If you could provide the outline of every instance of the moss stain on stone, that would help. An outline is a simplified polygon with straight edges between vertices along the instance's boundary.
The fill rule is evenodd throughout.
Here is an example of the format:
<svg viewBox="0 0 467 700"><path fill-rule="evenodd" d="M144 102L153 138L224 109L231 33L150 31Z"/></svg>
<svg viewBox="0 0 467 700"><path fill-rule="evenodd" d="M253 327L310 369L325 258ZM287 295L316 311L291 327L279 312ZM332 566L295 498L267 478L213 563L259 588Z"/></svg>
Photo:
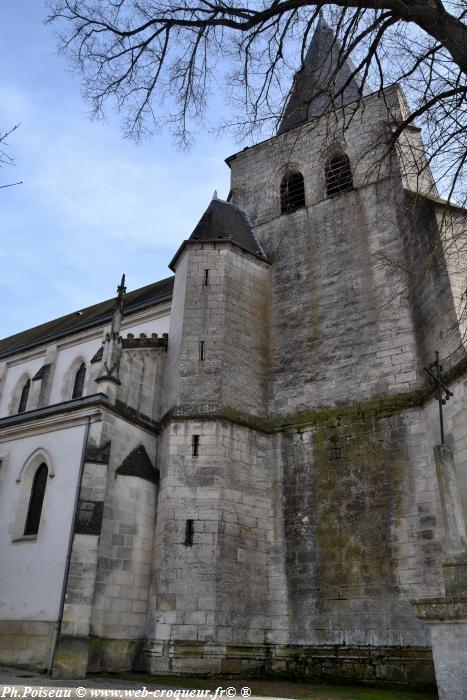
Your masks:
<svg viewBox="0 0 467 700"><path fill-rule="evenodd" d="M402 417L395 412L410 398L406 396L404 401L378 402L368 405L359 404L352 410L332 409L314 416L315 425L293 442L294 431L288 431L287 470L284 487L287 496L285 512L289 590L293 601L291 607L294 641L317 638L330 641L336 631L348 640L366 625L369 632L374 628L375 634L380 626L378 603L372 600L373 610L364 607L378 589L381 599L391 606L396 603L397 587L392 537L393 523L400 517L404 468L404 430ZM304 529L303 537L297 537L297 529Z"/></svg>

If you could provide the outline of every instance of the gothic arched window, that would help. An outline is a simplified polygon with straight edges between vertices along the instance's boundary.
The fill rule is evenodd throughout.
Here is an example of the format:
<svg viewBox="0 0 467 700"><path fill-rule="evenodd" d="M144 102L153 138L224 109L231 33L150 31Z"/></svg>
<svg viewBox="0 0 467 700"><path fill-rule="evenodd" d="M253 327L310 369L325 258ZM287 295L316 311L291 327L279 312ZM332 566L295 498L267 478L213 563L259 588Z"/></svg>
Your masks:
<svg viewBox="0 0 467 700"><path fill-rule="evenodd" d="M297 209L305 206L305 199L304 180L302 174L297 171L290 171L283 176L280 187L281 214L294 212Z"/></svg>
<svg viewBox="0 0 467 700"><path fill-rule="evenodd" d="M72 395L72 399L78 398L82 396L83 392L85 378L86 372L86 366L84 362L83 362L78 369L75 376Z"/></svg>
<svg viewBox="0 0 467 700"><path fill-rule="evenodd" d="M341 152L331 156L326 162L325 170L327 194L328 198L336 195L353 189L353 181L349 158L345 153Z"/></svg>
<svg viewBox="0 0 467 700"><path fill-rule="evenodd" d="M21 392L18 409L18 414L26 411L27 404L30 390L31 381L29 378L24 385Z"/></svg>
<svg viewBox="0 0 467 700"><path fill-rule="evenodd" d="M48 470L46 464L42 463L37 469L33 480L26 522L24 531L24 535L37 535L39 528L40 521L44 497L48 474Z"/></svg>

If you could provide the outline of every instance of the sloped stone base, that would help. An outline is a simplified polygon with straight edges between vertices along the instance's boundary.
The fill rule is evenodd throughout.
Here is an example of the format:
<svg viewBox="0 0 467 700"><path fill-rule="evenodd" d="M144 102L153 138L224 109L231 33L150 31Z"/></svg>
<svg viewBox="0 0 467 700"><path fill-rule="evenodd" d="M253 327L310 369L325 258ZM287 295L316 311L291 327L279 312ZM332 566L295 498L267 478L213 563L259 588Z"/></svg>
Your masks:
<svg viewBox="0 0 467 700"><path fill-rule="evenodd" d="M258 645L229 645L210 643L163 641L152 640L145 643L138 666L140 670L156 674L222 674L246 676L251 675L282 675L290 677L337 682L407 687L417 689L435 689L436 685L432 654L428 648L349 646Z"/></svg>
<svg viewBox="0 0 467 700"><path fill-rule="evenodd" d="M137 661L143 642L141 639L114 639L91 636L89 642L89 663L88 672L113 671L128 671L134 669L138 665Z"/></svg>

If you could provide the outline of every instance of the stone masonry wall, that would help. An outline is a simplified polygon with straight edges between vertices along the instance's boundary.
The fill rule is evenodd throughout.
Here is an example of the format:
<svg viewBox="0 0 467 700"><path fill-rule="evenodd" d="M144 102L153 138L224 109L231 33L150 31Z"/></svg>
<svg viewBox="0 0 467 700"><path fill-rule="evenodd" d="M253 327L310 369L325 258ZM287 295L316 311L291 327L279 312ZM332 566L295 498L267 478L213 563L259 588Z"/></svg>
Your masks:
<svg viewBox="0 0 467 700"><path fill-rule="evenodd" d="M153 348L148 345L152 342L158 342L153 339L139 338L128 342L134 343L135 347L124 349L122 353L120 368L120 378L121 384L117 392L117 399L130 408L152 419L156 420L160 418L160 409L162 394L162 387L166 355L165 347Z"/></svg>
<svg viewBox="0 0 467 700"><path fill-rule="evenodd" d="M410 304L413 306L418 352L422 364L429 364L434 361L434 353L438 350L445 369L449 368L465 356L463 348L462 330L459 326L459 320L462 315L462 293L465 287L465 267L462 253L455 241L456 236L451 227L449 211L441 209L440 205L426 197L407 193L404 205L400 212L401 229L404 233L405 255L405 264L410 273L408 279ZM467 221L467 215L464 219L464 226Z"/></svg>
<svg viewBox="0 0 467 700"><path fill-rule="evenodd" d="M441 591L439 506L434 480L434 471L427 454L417 464L410 453L411 433L425 428L418 411L381 418L363 406L354 413L334 412L317 420L315 426L283 434L281 449L284 466L284 506L286 565L289 602L290 643L299 644L322 644L386 646L429 646L429 638L421 623L416 619L409 602L410 597L420 593L431 595Z"/></svg>
<svg viewBox="0 0 467 700"><path fill-rule="evenodd" d="M142 444L154 462L156 451L156 436L128 422L108 414L103 437L111 440L111 447L102 528L99 543L96 579L92 610L90 667L94 669L131 668L138 651L145 630L153 533L156 514L156 485L139 477L116 475L116 470L123 461L138 445Z"/></svg>
<svg viewBox="0 0 467 700"><path fill-rule="evenodd" d="M388 114L384 101L373 96L343 134L342 123L329 124L329 118L243 151L231 161L233 198L236 204L245 209L255 224L255 231L271 261L271 358L270 413L275 417L296 415L314 407L419 389L426 381L420 365L414 325L414 313L407 300L408 280L400 268L387 264L383 256L405 259L404 236L399 215L406 203L397 161L380 160L386 143ZM325 194L324 165L326 155L337 142L341 142L349 156L353 170L354 190L329 199ZM306 206L290 214L280 214L280 179L288 166L300 169L304 176ZM386 95L396 117L400 108L397 89Z"/></svg>
<svg viewBox="0 0 467 700"><path fill-rule="evenodd" d="M207 243L189 246L177 263L177 278L187 276L184 284L177 282L174 297L175 315L169 336L168 368L165 384L166 397L165 408L195 414L211 413L227 407L238 412L264 415L266 407L267 333L268 307L268 266L226 242L219 244ZM180 304L177 289L183 289L184 299L183 314L176 312ZM204 271L209 269L209 284L204 286ZM204 359L200 361L200 342L204 343Z"/></svg>
<svg viewBox="0 0 467 700"><path fill-rule="evenodd" d="M269 536L271 509L268 467L266 460L266 438L254 431L222 421L187 421L172 422L162 441L160 453L161 475L160 506L156 528L151 613L148 635L152 645L148 651L151 670L190 670L188 658L167 660L168 652L156 645L162 643L167 647L172 643L200 644L256 643L264 641L264 630L270 627L267 593ZM222 653L201 663L204 671L222 671ZM193 520L193 546L185 545L186 519ZM199 456L192 456L192 434L199 435Z"/></svg>

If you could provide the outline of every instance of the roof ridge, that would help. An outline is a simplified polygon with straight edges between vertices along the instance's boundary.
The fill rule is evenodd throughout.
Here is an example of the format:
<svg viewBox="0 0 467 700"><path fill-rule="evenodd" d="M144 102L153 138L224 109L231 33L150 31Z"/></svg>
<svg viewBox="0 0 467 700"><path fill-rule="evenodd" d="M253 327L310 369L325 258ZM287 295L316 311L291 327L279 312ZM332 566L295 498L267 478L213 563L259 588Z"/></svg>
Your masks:
<svg viewBox="0 0 467 700"><path fill-rule="evenodd" d="M62 338L101 324L111 318L115 297L107 299L50 320L33 327L14 334L0 340L0 358ZM144 307L161 303L172 295L174 277L171 276L136 289L126 294L124 317Z"/></svg>

